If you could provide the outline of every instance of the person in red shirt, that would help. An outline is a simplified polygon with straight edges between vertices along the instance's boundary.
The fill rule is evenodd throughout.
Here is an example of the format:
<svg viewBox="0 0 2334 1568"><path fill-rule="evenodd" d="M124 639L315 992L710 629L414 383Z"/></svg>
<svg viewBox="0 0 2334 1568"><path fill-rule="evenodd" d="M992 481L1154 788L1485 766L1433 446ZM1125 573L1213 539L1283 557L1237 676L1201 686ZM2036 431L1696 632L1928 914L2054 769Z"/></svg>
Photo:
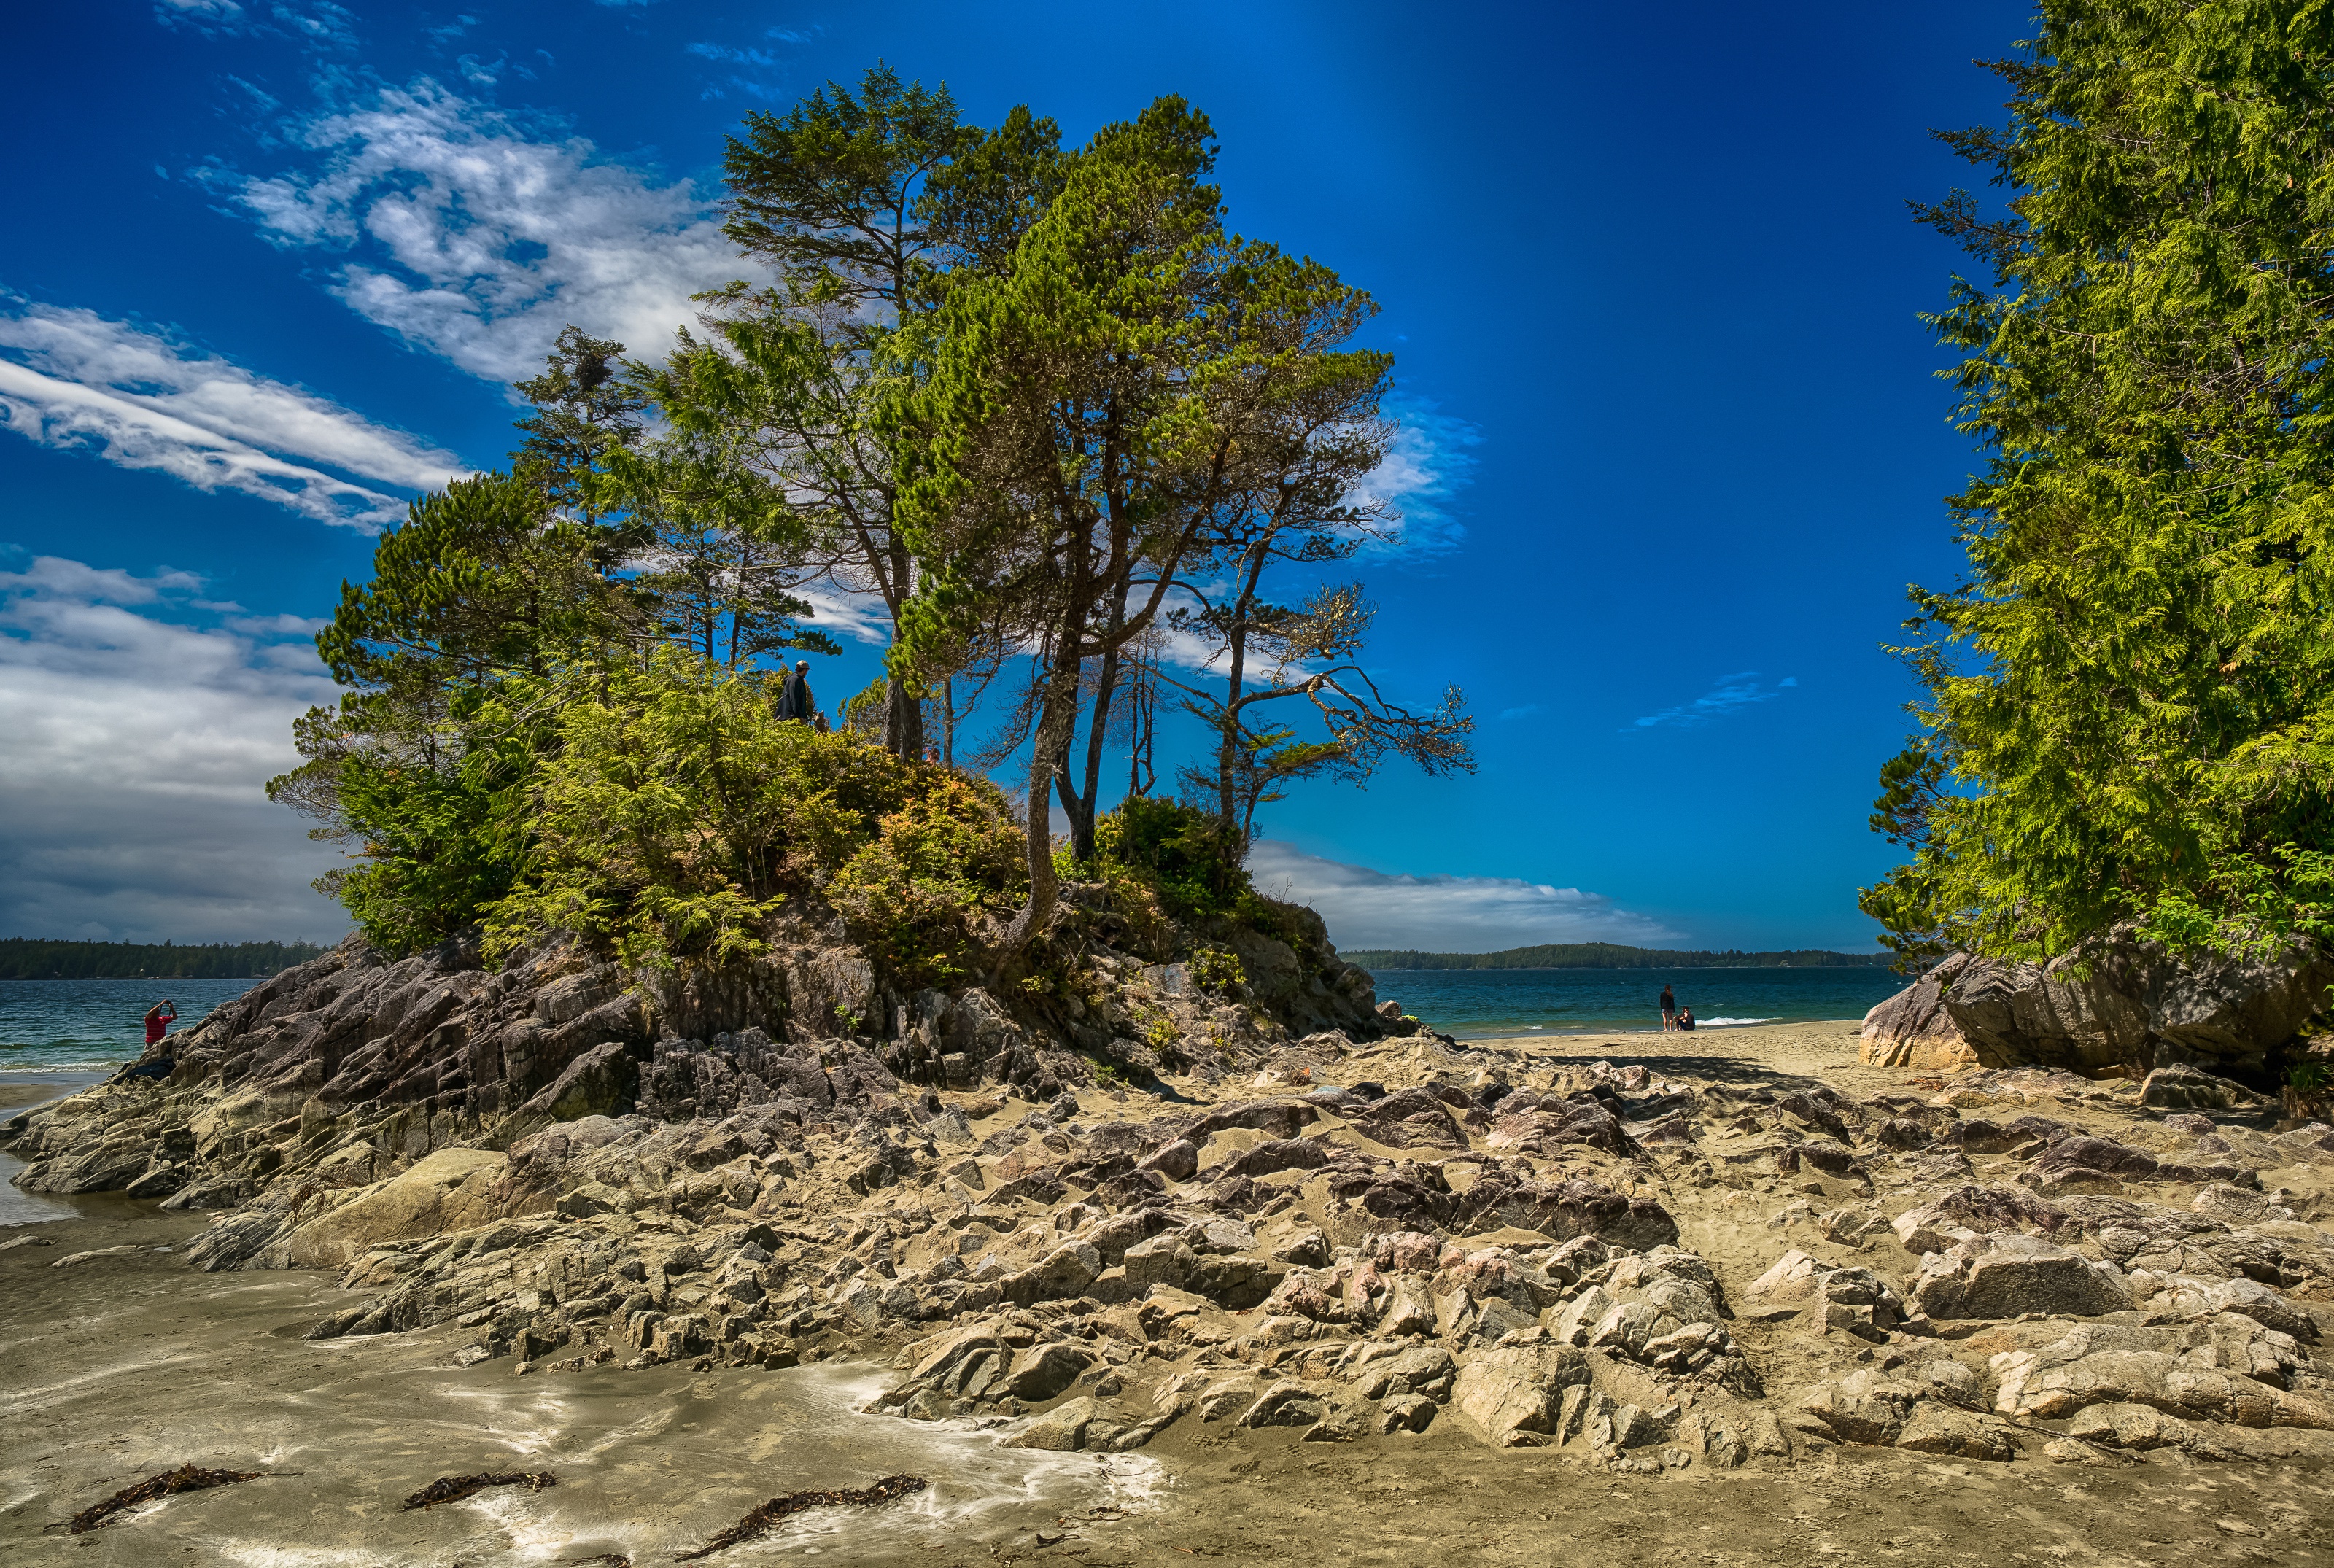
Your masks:
<svg viewBox="0 0 2334 1568"><path fill-rule="evenodd" d="M167 1034L169 1024L178 1016L171 1001L166 999L149 1011L145 1018L146 1030L145 1044L150 1046L162 1041Z"/></svg>

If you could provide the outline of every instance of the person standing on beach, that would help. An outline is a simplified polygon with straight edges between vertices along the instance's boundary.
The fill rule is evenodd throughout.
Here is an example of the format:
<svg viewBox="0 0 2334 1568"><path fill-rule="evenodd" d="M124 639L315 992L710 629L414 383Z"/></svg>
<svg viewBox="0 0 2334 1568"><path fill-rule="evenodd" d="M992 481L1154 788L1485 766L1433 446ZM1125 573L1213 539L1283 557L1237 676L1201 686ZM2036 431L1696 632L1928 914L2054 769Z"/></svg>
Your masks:
<svg viewBox="0 0 2334 1568"><path fill-rule="evenodd" d="M165 999L148 1012L145 1017L145 1044L150 1046L162 1041L167 1034L169 1024L178 1017L174 1005L169 999Z"/></svg>
<svg viewBox="0 0 2334 1568"><path fill-rule="evenodd" d="M1672 987L1666 982L1660 995L1660 1007L1664 1033L1674 1028L1677 1005Z"/></svg>

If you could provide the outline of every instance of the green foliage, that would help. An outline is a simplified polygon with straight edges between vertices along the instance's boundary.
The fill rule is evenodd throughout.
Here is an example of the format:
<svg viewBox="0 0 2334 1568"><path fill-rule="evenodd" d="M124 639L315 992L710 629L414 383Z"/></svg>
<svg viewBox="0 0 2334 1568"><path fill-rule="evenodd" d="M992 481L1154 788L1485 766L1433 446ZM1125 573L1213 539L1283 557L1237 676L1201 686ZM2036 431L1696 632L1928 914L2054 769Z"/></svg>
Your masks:
<svg viewBox="0 0 2334 1568"><path fill-rule="evenodd" d="M596 515L591 483L607 463L640 440L644 431L640 416L647 403L617 370L623 343L593 338L571 324L563 329L540 375L516 384L534 409L516 422L526 439L511 456L515 476L537 491L547 509L591 523Z"/></svg>
<svg viewBox="0 0 2334 1568"><path fill-rule="evenodd" d="M933 986L959 981L979 962L988 925L1018 903L1026 880L1020 833L996 786L920 764L908 765L921 791L878 822L875 835L836 871L827 892L862 947L903 986Z"/></svg>
<svg viewBox="0 0 2334 1568"><path fill-rule="evenodd" d="M1181 803L1136 796L1098 820L1096 827L1097 853L1105 866L1124 867L1157 890L1172 913L1184 918L1232 915L1252 892L1237 835L1216 814Z"/></svg>
<svg viewBox="0 0 2334 1568"><path fill-rule="evenodd" d="M369 940L393 952L410 951L456 937L474 924L481 909L509 892L531 850L535 826L526 793L536 738L524 733L534 726L497 706L465 700L429 756L382 746L353 746L338 758L334 780L342 832L360 839L364 865L323 879L320 887L337 895Z"/></svg>
<svg viewBox="0 0 2334 1568"><path fill-rule="evenodd" d="M977 948L980 916L1018 899L1018 831L999 792L947 771L897 758L864 739L775 718L770 680L665 648L642 667L582 667L546 685L559 731L528 791L538 844L525 880L486 909L487 952L499 956L555 929L578 932L634 965L716 964L764 952L767 922L790 895L816 891L842 915L852 936L902 984L924 985L960 972Z"/></svg>
<svg viewBox="0 0 2334 1568"><path fill-rule="evenodd" d="M2334 1082L2334 1074L2329 1074L2329 1064L2322 1061L2312 1059L2294 1063L2288 1071L2287 1082L2298 1094L2313 1095L2324 1092Z"/></svg>
<svg viewBox="0 0 2334 1568"><path fill-rule="evenodd" d="M2285 949L2299 937L2323 942L2334 941L2334 854L2278 846L2269 851L2270 866L2245 851L2232 853L2214 865L2210 880L2199 891L2175 887L2159 891L2151 902L2142 906L2136 934L2177 951L2215 950L2263 957Z"/></svg>
<svg viewBox="0 0 2334 1568"><path fill-rule="evenodd" d="M2008 125L1945 137L2010 196L1998 217L1960 192L1922 216L1979 258L1991 281L1958 279L1934 327L1957 351L1962 426L1989 449L1989 467L1951 502L1970 565L1962 587L1916 592L1907 659L1924 688L1919 741L1886 772L1875 824L1912 849L1912 859L1862 899L1908 957L1959 947L2022 957L2059 953L2128 915L2175 945L2228 948L2320 927L2321 852L2334 848L2334 428L2328 397L2334 370L2334 13L2313 0L2233 0L2229 4L2049 0L2021 57L1996 67L2012 88Z"/></svg>
<svg viewBox="0 0 2334 1568"><path fill-rule="evenodd" d="M1195 951L1190 959L1189 969L1194 984L1201 990L1221 996L1232 994L1248 982L1244 968L1238 955L1223 948L1203 948Z"/></svg>

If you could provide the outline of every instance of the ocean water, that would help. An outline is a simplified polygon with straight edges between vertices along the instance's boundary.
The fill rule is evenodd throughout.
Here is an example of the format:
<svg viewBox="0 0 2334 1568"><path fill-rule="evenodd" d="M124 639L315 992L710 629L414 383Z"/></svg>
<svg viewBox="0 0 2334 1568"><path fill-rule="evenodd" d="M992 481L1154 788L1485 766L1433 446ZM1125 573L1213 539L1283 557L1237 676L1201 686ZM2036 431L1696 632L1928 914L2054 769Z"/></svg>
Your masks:
<svg viewBox="0 0 2334 1568"><path fill-rule="evenodd" d="M186 1030L209 1012L260 983L255 979L0 979L0 1077L30 1081L91 1077L138 1058L144 1049L144 1015L167 996L179 1013L171 1033Z"/></svg>
<svg viewBox="0 0 2334 1568"><path fill-rule="evenodd" d="M1909 983L1892 970L1878 966L1830 968L1760 967L1654 969L1374 970L1379 1001L1394 999L1432 1028L1463 1038L1546 1033L1656 1032L1660 1029L1659 994L1666 981L1682 1006L1691 1007L1701 1028L1857 1018Z"/></svg>

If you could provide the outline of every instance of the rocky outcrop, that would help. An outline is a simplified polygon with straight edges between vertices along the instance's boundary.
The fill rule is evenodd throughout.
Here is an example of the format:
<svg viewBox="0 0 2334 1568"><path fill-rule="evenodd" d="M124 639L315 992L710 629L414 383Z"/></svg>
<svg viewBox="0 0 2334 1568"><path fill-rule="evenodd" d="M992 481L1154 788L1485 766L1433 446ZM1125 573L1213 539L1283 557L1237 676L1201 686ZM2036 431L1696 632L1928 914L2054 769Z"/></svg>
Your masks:
<svg viewBox="0 0 2334 1568"><path fill-rule="evenodd" d="M1183 1029L1148 1083L1115 1082L985 990L922 994L862 1014L851 956L802 944L755 969L640 984L558 948L489 975L455 948L391 964L354 948L278 978L172 1042L168 1072L131 1076L6 1122L29 1187L151 1193L217 1214L183 1255L197 1268L315 1267L352 1294L310 1330L319 1339L448 1326L461 1360L547 1375L594 1366L783 1366L825 1354L891 1361L878 1415L1011 1422L1008 1441L1056 1452L1124 1453L1181 1429L1236 1442L1278 1430L1314 1443L1397 1442L1442 1424L1492 1447L1559 1447L1613 1472L1780 1460L1805 1445L1883 1444L1967 1460L2156 1452L2235 1458L2321 1442L2329 1390L2312 1350L2334 1319L2334 1236L2325 1232L2334 1130L2271 1126L2267 1103L2185 1065L2112 1085L2040 1067L1975 1071L1859 1100L1813 1080L1685 1082L1636 1063L1558 1062L1520 1050L1318 1031L1298 1039L1247 1004L1191 993L1188 975L1097 947L1082 960L1081 1024Z"/></svg>
<svg viewBox="0 0 2334 1568"><path fill-rule="evenodd" d="M2270 1052L2293 1038L2320 1007L2334 978L2334 959L2306 941L2271 957L2233 956L2178 959L2120 932L2044 964L1953 955L1866 1015L1861 1058L1866 1064L1934 1069L2046 1066L2092 1074L2117 1072L2136 1079L2175 1064L2201 1068L2218 1075L2262 1072Z"/></svg>

